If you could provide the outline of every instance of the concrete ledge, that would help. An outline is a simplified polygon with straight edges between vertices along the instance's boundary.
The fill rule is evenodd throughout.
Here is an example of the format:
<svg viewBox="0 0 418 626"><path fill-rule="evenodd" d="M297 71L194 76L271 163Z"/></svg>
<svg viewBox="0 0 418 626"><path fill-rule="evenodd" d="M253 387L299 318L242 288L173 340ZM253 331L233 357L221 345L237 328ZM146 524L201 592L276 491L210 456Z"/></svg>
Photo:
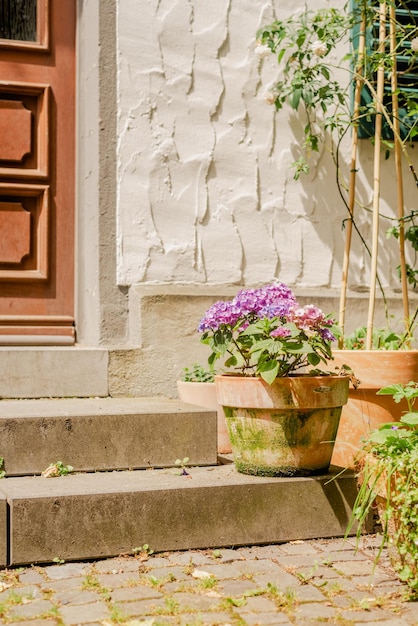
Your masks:
<svg viewBox="0 0 418 626"><path fill-rule="evenodd" d="M237 474L233 464L209 468L191 468L188 476L176 475L174 470L158 470L75 475L58 478L10 478L1 482L0 489L7 497L10 508L10 565L52 561L55 557L71 560L105 557L129 552L146 543L156 551L263 544L302 539L344 536L356 493L354 474L348 472L330 482L331 475L308 478L261 478Z"/></svg>
<svg viewBox="0 0 418 626"><path fill-rule="evenodd" d="M4 494L0 493L0 567L5 567L8 562L7 552L8 546L8 525L7 506L7 502L6 498Z"/></svg>
<svg viewBox="0 0 418 626"><path fill-rule="evenodd" d="M91 471L164 467L172 467L178 458L189 457L191 465L217 465L217 421L216 412L185 404L179 401L157 398L99 399L64 399L14 401L8 400L0 401L0 454L4 459L4 467L8 476L39 474L51 463L58 461L73 466L76 471Z"/></svg>
<svg viewBox="0 0 418 626"><path fill-rule="evenodd" d="M80 397L101 396L108 396L108 351L104 349L73 347L0 347L0 398Z"/></svg>

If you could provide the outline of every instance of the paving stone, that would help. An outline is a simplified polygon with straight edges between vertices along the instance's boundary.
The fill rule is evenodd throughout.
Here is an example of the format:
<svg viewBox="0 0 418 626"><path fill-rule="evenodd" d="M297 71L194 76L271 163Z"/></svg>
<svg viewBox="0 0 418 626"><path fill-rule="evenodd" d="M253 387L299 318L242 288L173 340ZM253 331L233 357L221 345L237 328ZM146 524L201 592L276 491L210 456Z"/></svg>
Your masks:
<svg viewBox="0 0 418 626"><path fill-rule="evenodd" d="M58 621L50 618L46 619L36 619L26 620L26 619L15 622L18 626L56 626L57 623L58 625ZM89 624L89 626L94 626L93 624Z"/></svg>
<svg viewBox="0 0 418 626"><path fill-rule="evenodd" d="M21 604L15 605L9 609L9 614L11 618L15 618L19 617L24 618L29 618L42 617L53 608L53 604L49 600L39 599L26 604Z"/></svg>
<svg viewBox="0 0 418 626"><path fill-rule="evenodd" d="M348 550L343 550L337 551L324 551L321 555L321 563L337 563L345 561L360 561L369 560L363 553L355 552Z"/></svg>
<svg viewBox="0 0 418 626"><path fill-rule="evenodd" d="M111 592L111 598L113 602L131 601L147 599L159 598L163 597L163 593L153 588L142 585L143 586L129 587L120 587L116 589Z"/></svg>
<svg viewBox="0 0 418 626"><path fill-rule="evenodd" d="M37 583L44 583L46 579L42 574L42 573L35 569L27 569L19 574L19 578L20 582L28 584L32 583L36 584Z"/></svg>
<svg viewBox="0 0 418 626"><path fill-rule="evenodd" d="M163 567L152 569L146 572L145 577L149 578L153 577L159 580L169 579L174 577L175 580L185 580L189 578L189 574L185 572L183 567L177 566L170 566L168 567Z"/></svg>
<svg viewBox="0 0 418 626"><path fill-rule="evenodd" d="M322 556L319 552L314 554L306 555L292 555L278 556L277 561L281 566L287 569L296 569L309 567L313 567L320 564Z"/></svg>
<svg viewBox="0 0 418 626"><path fill-rule="evenodd" d="M348 595L349 598L351 598L353 605L357 602L358 603L362 602L366 602L371 605L376 599L379 594L374 590L363 590L353 589Z"/></svg>
<svg viewBox="0 0 418 626"><path fill-rule="evenodd" d="M218 608L222 598L220 597L211 597L204 593L196 594L181 592L180 593L176 593L171 596L174 601L178 603L182 612L186 609L201 610L214 610Z"/></svg>
<svg viewBox="0 0 418 626"><path fill-rule="evenodd" d="M16 594L23 598L30 599L40 599L42 595L40 588L36 586L32 585L27 585L20 587L14 587L8 588L1 592L0 593L0 602L6 601L12 596Z"/></svg>
<svg viewBox="0 0 418 626"><path fill-rule="evenodd" d="M286 589L299 587L300 583L297 577L290 574L283 570L279 570L278 572L272 573L273 572L268 573L254 574L252 580L256 583L258 587L263 588L267 587L269 583L275 586L280 590L283 591Z"/></svg>
<svg viewBox="0 0 418 626"><path fill-rule="evenodd" d="M95 576L99 583L104 587L111 590L125 585L129 582L139 583L140 579L140 576L138 572L125 571L118 573L104 573L96 574Z"/></svg>
<svg viewBox="0 0 418 626"><path fill-rule="evenodd" d="M54 601L58 601L61 606L68 605L73 605L86 604L99 601L101 600L101 596L98 592L91 590L84 590L74 589L69 591L68 590L64 591L56 592L54 595Z"/></svg>
<svg viewBox="0 0 418 626"><path fill-rule="evenodd" d="M180 621L176 621L176 619L172 618L173 621L164 623L171 624L178 624L181 626L217 626L231 624L231 615L227 613L215 612L200 612L195 615L185 615L180 618ZM160 623L160 618L158 618L158 623Z"/></svg>
<svg viewBox="0 0 418 626"><path fill-rule="evenodd" d="M75 576L83 576L90 570L90 566L83 563L68 563L68 564L48 566L44 567L44 571L48 578L52 580L56 580L68 578Z"/></svg>
<svg viewBox="0 0 418 626"><path fill-rule="evenodd" d="M319 539L313 540L313 544L318 550L325 551L353 551L356 546L356 539L350 538L345 539L343 538L337 538L333 539Z"/></svg>
<svg viewBox="0 0 418 626"><path fill-rule="evenodd" d="M266 597L263 596L247 597L246 602L239 610L240 614L251 612L277 612L277 608L273 601Z"/></svg>
<svg viewBox="0 0 418 626"><path fill-rule="evenodd" d="M394 581L392 577L388 575L383 573L384 574L358 575L352 578L358 588L373 588L382 586L386 586L388 584L393 584L394 587L399 587L403 586L398 581Z"/></svg>
<svg viewBox="0 0 418 626"><path fill-rule="evenodd" d="M64 606L60 607L59 611L65 626L73 626L103 620L109 617L109 611L104 601L94 603L74 606Z"/></svg>
<svg viewBox="0 0 418 626"><path fill-rule="evenodd" d="M175 553L167 558L167 561L177 565L182 565L187 566L191 564L195 565L205 565L209 563L213 563L213 559L203 553L186 551L181 553Z"/></svg>
<svg viewBox="0 0 418 626"><path fill-rule="evenodd" d="M327 606L321 603L306 603L298 606L295 612L295 616L298 624L299 622L299 617L302 618L335 618L337 614L336 610L332 607Z"/></svg>
<svg viewBox="0 0 418 626"><path fill-rule="evenodd" d="M315 587L311 585L300 585L296 590L298 600L305 602L321 601L325 601L326 597L324 595L320 590Z"/></svg>
<svg viewBox="0 0 418 626"><path fill-rule="evenodd" d="M251 614L246 613L242 615L245 620L245 624L249 626L275 626L279 624L286 626L290 626L292 623L288 617L285 613L281 613L276 611L275 613L271 612L266 613L260 612L255 614Z"/></svg>
<svg viewBox="0 0 418 626"><path fill-rule="evenodd" d="M130 571L138 571L143 564L136 559L127 557L128 558L114 558L101 560L94 563L93 567L96 572L111 573L118 573Z"/></svg>
<svg viewBox="0 0 418 626"><path fill-rule="evenodd" d="M227 579L219 583L217 587L216 587L223 596L234 597L241 596L247 592L255 590L263 587L249 580L235 580Z"/></svg>
<svg viewBox="0 0 418 626"><path fill-rule="evenodd" d="M174 593L183 592L188 592L186 593L194 592L194 590L200 590L202 585L202 581L195 579L191 579L189 580L184 580L169 582L165 582L162 587L164 594L170 595Z"/></svg>
<svg viewBox="0 0 418 626"><path fill-rule="evenodd" d="M222 564L214 563L211 565L207 565L202 569L208 573L212 575L218 580L230 578L242 578L243 571L241 568L241 562L235 562L233 563L228 563Z"/></svg>
<svg viewBox="0 0 418 626"><path fill-rule="evenodd" d="M314 544L307 543L304 541L300 541L298 542L290 542L286 544L283 548L284 552L289 555L307 555L318 554L318 550L315 548Z"/></svg>
<svg viewBox="0 0 418 626"><path fill-rule="evenodd" d="M341 572L347 576L364 575L368 574L372 576L381 575L386 575L384 571L379 568L375 567L374 563L369 560L365 559L360 561L351 561L339 562L335 569Z"/></svg>
<svg viewBox="0 0 418 626"><path fill-rule="evenodd" d="M342 610L341 613L342 618L349 620L355 621L356 623L367 622L380 622L384 620L390 620L396 617L393 613L379 609L359 610L354 609L352 610Z"/></svg>
<svg viewBox="0 0 418 626"><path fill-rule="evenodd" d="M168 567L172 565L172 563L169 558L163 557L153 556L149 558L142 561L139 559L132 562L132 564L136 563L138 567L150 567L155 568L164 567Z"/></svg>
<svg viewBox="0 0 418 626"><path fill-rule="evenodd" d="M414 602L409 603L404 605L400 615L408 624L414 624L414 626L418 625L418 603Z"/></svg>
<svg viewBox="0 0 418 626"><path fill-rule="evenodd" d="M382 624L385 626L408 626L408 622L404 622L406 621L397 617L392 617L392 618L388 620L384 620L376 622L367 622L367 626L382 626ZM409 622L414 626L418 623L416 619L414 622Z"/></svg>
<svg viewBox="0 0 418 626"><path fill-rule="evenodd" d="M344 596L340 595L342 596L333 596L330 598L330 602L335 608L339 608L344 609L352 608L353 604L352 598L348 596Z"/></svg>
<svg viewBox="0 0 418 626"><path fill-rule="evenodd" d="M72 578L68 578L54 581L44 581L41 585L42 591L61 591L77 589L81 589L84 577L76 577Z"/></svg>
<svg viewBox="0 0 418 626"><path fill-rule="evenodd" d="M305 576L307 580L316 579L328 580L329 579L336 579L341 577L341 574L337 570L332 567L324 566L318 565L320 566L313 566L305 568L299 568L295 571L295 575L298 574L301 580Z"/></svg>
<svg viewBox="0 0 418 626"><path fill-rule="evenodd" d="M280 545L269 545L267 546L260 546L240 548L237 549L237 553L240 554L241 558L257 559L274 558L278 555L282 555L286 554Z"/></svg>
<svg viewBox="0 0 418 626"><path fill-rule="evenodd" d="M164 611L168 613L168 605L164 598L156 598L154 599L147 599L129 602L121 602L117 603L118 608L127 616L132 617L144 617L152 615L157 616L155 615L161 616Z"/></svg>
<svg viewBox="0 0 418 626"><path fill-rule="evenodd" d="M242 560L243 557L239 554L237 550L224 548L222 549L218 549L210 551L208 555L211 560L218 563L222 563L231 562L237 560Z"/></svg>
<svg viewBox="0 0 418 626"><path fill-rule="evenodd" d="M240 571L246 574L271 574L272 576L279 575L284 572L283 567L273 561L264 558L258 560L238 562L236 564Z"/></svg>

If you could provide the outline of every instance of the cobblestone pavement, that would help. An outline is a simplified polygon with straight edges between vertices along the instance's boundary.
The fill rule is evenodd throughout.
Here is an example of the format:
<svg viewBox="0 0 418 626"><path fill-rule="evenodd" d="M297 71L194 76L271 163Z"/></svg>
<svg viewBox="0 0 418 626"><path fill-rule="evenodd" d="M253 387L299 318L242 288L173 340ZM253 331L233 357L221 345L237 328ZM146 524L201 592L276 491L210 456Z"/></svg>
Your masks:
<svg viewBox="0 0 418 626"><path fill-rule="evenodd" d="M130 626L161 626L174 624L184 626L223 626L290 625L305 626L317 624L410 626L418 624L418 602L410 601L407 588L398 581L384 553L376 568L374 562L380 541L378 536L367 535L363 538L357 550L355 538L299 541L276 545L213 550L198 550L148 555L143 549L135 556L125 556L92 562L67 563L19 568L0 571L0 623L27 626L75 625L108 626L119 624Z"/></svg>

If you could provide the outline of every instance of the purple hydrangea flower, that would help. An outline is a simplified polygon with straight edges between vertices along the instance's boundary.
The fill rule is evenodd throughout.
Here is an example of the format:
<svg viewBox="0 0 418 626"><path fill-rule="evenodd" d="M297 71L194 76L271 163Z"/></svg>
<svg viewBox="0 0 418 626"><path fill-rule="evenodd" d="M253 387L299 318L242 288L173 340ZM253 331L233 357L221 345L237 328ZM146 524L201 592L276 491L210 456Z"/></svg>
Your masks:
<svg viewBox="0 0 418 626"><path fill-rule="evenodd" d="M291 335L291 331L289 329L282 327L278 327L269 334L273 337L278 337L285 338Z"/></svg>
<svg viewBox="0 0 418 626"><path fill-rule="evenodd" d="M264 287L256 289L243 290L239 292L233 301L240 311L242 315L254 314L261 318L272 318L278 316L282 317L286 315L290 307L297 304L294 294L287 286L282 283L273 283Z"/></svg>
<svg viewBox="0 0 418 626"><path fill-rule="evenodd" d="M198 332L204 332L208 330L216 330L223 325L227 325L234 326L240 316L240 312L232 302L228 301L218 301L211 306L206 312L205 316L200 321L198 328Z"/></svg>
<svg viewBox="0 0 418 626"><path fill-rule="evenodd" d="M328 342L331 342L336 341L336 338L332 332L327 328L321 328L323 329L319 329L319 333L322 338L323 339Z"/></svg>

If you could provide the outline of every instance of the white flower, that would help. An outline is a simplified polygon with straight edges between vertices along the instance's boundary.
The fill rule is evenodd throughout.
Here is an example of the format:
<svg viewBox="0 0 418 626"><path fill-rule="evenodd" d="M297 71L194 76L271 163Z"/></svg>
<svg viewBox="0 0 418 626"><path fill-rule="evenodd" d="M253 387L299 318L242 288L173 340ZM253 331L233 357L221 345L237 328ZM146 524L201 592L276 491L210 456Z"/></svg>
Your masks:
<svg viewBox="0 0 418 626"><path fill-rule="evenodd" d="M255 52L260 58L264 58L270 55L271 54L271 50L270 49L266 44L262 44L261 42L256 42L255 51Z"/></svg>
<svg viewBox="0 0 418 626"><path fill-rule="evenodd" d="M411 50L416 53L418 52L418 37L416 37L411 40Z"/></svg>
<svg viewBox="0 0 418 626"><path fill-rule="evenodd" d="M274 84L269 86L263 96L266 103L270 105L274 105L278 94L277 88Z"/></svg>
<svg viewBox="0 0 418 626"><path fill-rule="evenodd" d="M318 39L314 41L311 45L312 50L317 56L322 57L327 53L327 47L326 43Z"/></svg>
<svg viewBox="0 0 418 626"><path fill-rule="evenodd" d="M267 104L272 105L275 103L276 99L276 95L271 91L267 91L264 96L264 100L265 100Z"/></svg>

